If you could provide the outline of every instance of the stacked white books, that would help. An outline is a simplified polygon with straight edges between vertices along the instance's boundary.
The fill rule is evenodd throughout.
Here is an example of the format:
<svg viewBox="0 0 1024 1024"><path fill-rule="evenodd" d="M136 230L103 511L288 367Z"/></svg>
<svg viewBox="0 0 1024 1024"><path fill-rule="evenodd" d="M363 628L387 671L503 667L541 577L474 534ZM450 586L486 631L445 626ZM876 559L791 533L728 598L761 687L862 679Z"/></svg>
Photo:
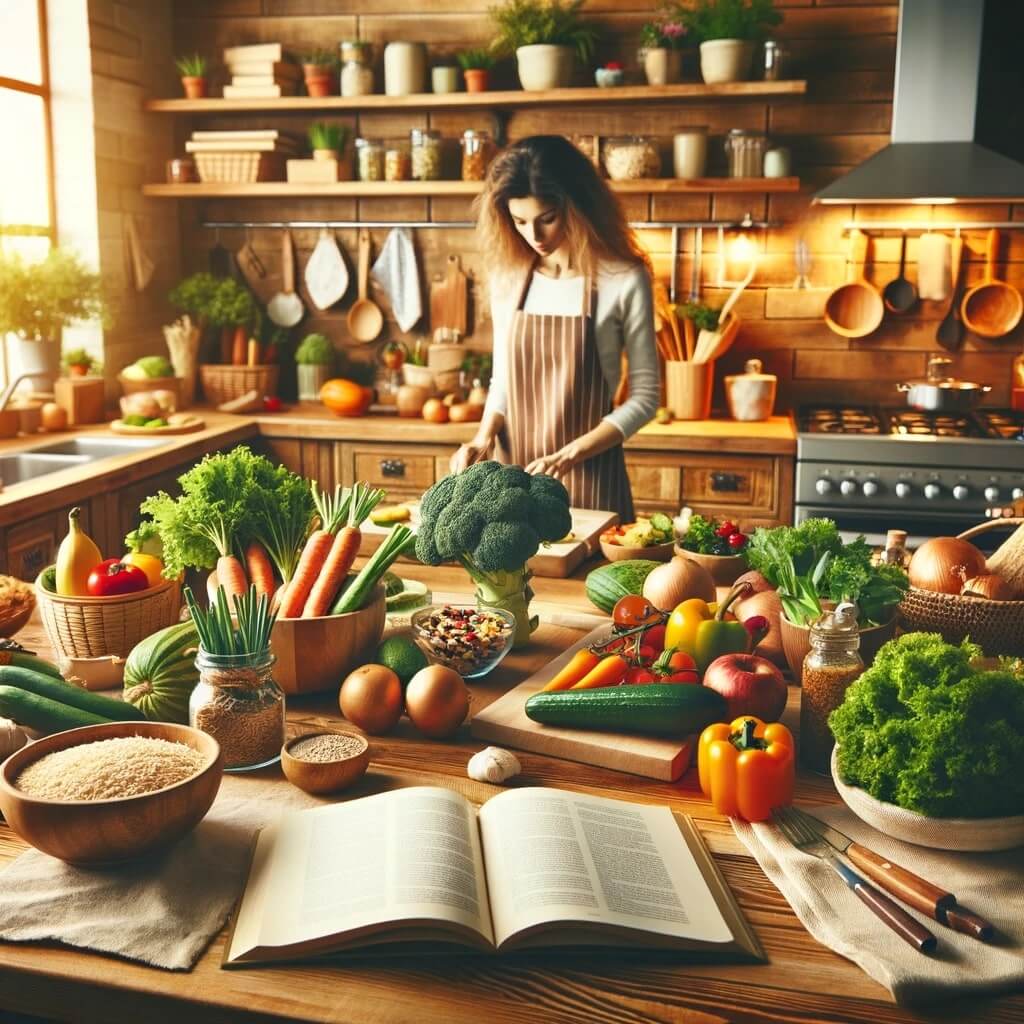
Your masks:
<svg viewBox="0 0 1024 1024"><path fill-rule="evenodd" d="M224 86L223 97L229 99L256 99L275 98L296 94L302 75L299 66L286 61L282 43L268 43L225 48L223 56L225 64L232 77L231 83Z"/></svg>
<svg viewBox="0 0 1024 1024"><path fill-rule="evenodd" d="M300 151L300 142L295 137L287 135L275 129L257 129L253 130L196 130L185 144L186 152L195 154L218 153L275 153L287 156L296 156Z"/></svg>

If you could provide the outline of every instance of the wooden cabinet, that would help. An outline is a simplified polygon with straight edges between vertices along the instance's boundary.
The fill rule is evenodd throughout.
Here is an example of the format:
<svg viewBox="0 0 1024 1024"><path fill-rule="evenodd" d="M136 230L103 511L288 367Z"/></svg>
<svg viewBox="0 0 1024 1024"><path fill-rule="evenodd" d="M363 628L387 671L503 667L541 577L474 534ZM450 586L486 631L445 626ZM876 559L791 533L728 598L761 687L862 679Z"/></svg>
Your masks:
<svg viewBox="0 0 1024 1024"><path fill-rule="evenodd" d="M438 480L449 473L449 461L456 448L448 445L410 444L395 445L345 442L341 444L341 481L346 487L358 480L386 489L388 501L399 501L417 498Z"/></svg>
<svg viewBox="0 0 1024 1024"><path fill-rule="evenodd" d="M7 528L3 533L2 552L4 573L29 582L34 581L43 569L54 563L58 547L68 530L68 516L73 506L66 507L34 517ZM104 529L106 496L101 496L82 502L79 506L81 510L79 521L82 529L95 540L102 552L106 550Z"/></svg>

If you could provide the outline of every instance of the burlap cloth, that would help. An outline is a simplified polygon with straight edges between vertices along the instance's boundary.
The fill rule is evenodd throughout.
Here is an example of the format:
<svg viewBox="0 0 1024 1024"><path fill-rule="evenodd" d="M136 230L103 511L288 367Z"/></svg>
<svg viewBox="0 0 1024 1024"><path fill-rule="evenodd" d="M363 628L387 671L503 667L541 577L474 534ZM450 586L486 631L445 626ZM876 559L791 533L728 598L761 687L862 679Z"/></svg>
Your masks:
<svg viewBox="0 0 1024 1024"><path fill-rule="evenodd" d="M974 994L989 995L1024 987L1024 847L1000 853L949 853L894 840L865 824L844 806L805 808L857 841L956 895L958 903L991 921L999 931L995 941L985 943L952 930L910 908L905 908L938 938L938 950L929 956L915 951L877 918L843 882L829 864L795 849L773 825L732 820L734 831L818 942L853 961L888 990L899 1004L919 1004Z"/></svg>

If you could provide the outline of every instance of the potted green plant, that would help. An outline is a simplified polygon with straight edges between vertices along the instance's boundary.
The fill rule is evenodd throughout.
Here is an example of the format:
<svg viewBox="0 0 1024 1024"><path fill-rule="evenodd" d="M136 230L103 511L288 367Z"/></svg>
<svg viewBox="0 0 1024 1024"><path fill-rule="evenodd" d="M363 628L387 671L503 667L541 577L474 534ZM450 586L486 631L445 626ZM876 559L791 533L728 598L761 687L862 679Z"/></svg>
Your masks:
<svg viewBox="0 0 1024 1024"><path fill-rule="evenodd" d="M207 59L201 55L197 53L177 58L175 62L185 94L187 99L200 99L207 96L207 81L206 76L208 64Z"/></svg>
<svg viewBox="0 0 1024 1024"><path fill-rule="evenodd" d="M692 10L686 12L685 19L691 37L700 44L700 58L701 74L706 84L713 84L746 80L750 74L755 43L764 38L769 29L781 23L782 15L773 7L773 0L698 0Z"/></svg>
<svg viewBox="0 0 1024 1024"><path fill-rule="evenodd" d="M87 268L77 255L66 249L52 248L41 262L28 263L17 254L0 253L0 338L9 333L13 336L11 379L18 373L28 374L31 385L36 391L50 391L59 373L62 330L71 324L97 320L106 325L110 320L108 308L103 299L100 276Z"/></svg>
<svg viewBox="0 0 1024 1024"><path fill-rule="evenodd" d="M649 85L663 85L680 81L682 77L682 50L689 41L689 35L683 12L675 5L663 7L654 19L642 25L640 38L641 50L640 56Z"/></svg>
<svg viewBox="0 0 1024 1024"><path fill-rule="evenodd" d="M60 363L70 376L84 377L91 373L98 374L102 369L102 364L92 356L86 349L80 347L65 351Z"/></svg>
<svg viewBox="0 0 1024 1024"><path fill-rule="evenodd" d="M211 299L208 312L210 323L222 329L221 348L221 361L236 366L246 366L248 341L251 330L258 325L259 311L254 297L250 291L232 278L224 278L219 280Z"/></svg>
<svg viewBox="0 0 1024 1024"><path fill-rule="evenodd" d="M305 83L308 94L312 97L323 97L331 95L333 80L337 77L335 73L338 69L338 58L330 51L318 48L313 50L304 57L302 63Z"/></svg>
<svg viewBox="0 0 1024 1024"><path fill-rule="evenodd" d="M298 393L299 400L317 401L322 385L331 377L335 353L333 346L329 339L322 334L313 333L306 336L298 346L295 352L295 361L297 365Z"/></svg>
<svg viewBox="0 0 1024 1024"><path fill-rule="evenodd" d="M466 91L471 93L487 91L489 84L489 76L495 62L494 55L484 48L472 48L459 53L457 58L463 73L466 86Z"/></svg>
<svg viewBox="0 0 1024 1024"><path fill-rule="evenodd" d="M346 148L351 135L351 130L347 125L322 122L314 122L308 127L307 134L313 158L317 160L336 160L340 164L346 162Z"/></svg>
<svg viewBox="0 0 1024 1024"><path fill-rule="evenodd" d="M515 53L520 81L524 91L538 91L568 86L571 82L575 57L586 63L590 62L599 34L597 27L583 19L580 12L585 0L508 0L503 5L490 9L489 14L499 32L491 47L496 53Z"/></svg>

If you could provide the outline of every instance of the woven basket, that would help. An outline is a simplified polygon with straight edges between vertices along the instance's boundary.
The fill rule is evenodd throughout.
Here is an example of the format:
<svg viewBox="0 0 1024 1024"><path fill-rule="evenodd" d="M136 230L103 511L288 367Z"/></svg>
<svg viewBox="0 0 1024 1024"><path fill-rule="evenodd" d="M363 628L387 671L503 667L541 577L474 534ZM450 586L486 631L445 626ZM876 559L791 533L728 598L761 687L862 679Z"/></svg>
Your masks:
<svg viewBox="0 0 1024 1024"><path fill-rule="evenodd" d="M927 591L911 586L899 607L901 628L905 631L939 632L948 643L958 643L967 638L981 646L986 655L1024 655L1024 600L1000 601ZM991 529L1020 526L1024 519L1006 518L983 523L959 535L959 539L968 539Z"/></svg>
<svg viewBox="0 0 1024 1024"><path fill-rule="evenodd" d="M219 364L205 364L200 366L200 372L203 392L208 400L215 405L241 397L254 389L260 396L275 394L278 380L278 365L238 366Z"/></svg>
<svg viewBox="0 0 1024 1024"><path fill-rule="evenodd" d="M178 622L181 602L181 581L167 581L143 591L125 595L105 597L68 597L55 594L42 587L41 576L35 582L36 599L47 638L61 659L75 659L116 656L126 658L135 645L155 632Z"/></svg>
<svg viewBox="0 0 1024 1024"><path fill-rule="evenodd" d="M196 153L194 157L200 183L226 183L239 184L278 180L284 180L284 162L281 154L271 153L230 152L226 153Z"/></svg>

